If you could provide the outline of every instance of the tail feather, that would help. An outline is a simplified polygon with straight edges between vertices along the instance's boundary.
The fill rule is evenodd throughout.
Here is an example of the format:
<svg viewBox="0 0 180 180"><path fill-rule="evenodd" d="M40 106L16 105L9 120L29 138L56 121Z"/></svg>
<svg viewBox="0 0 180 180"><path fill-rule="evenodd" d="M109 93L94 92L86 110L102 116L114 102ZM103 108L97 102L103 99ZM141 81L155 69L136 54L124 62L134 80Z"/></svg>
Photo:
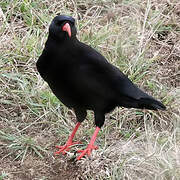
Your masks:
<svg viewBox="0 0 180 180"><path fill-rule="evenodd" d="M152 98L142 98L138 101L140 102L138 103L140 108L144 108L152 110L157 110L158 109L162 110L166 110L166 108L161 102L156 100Z"/></svg>

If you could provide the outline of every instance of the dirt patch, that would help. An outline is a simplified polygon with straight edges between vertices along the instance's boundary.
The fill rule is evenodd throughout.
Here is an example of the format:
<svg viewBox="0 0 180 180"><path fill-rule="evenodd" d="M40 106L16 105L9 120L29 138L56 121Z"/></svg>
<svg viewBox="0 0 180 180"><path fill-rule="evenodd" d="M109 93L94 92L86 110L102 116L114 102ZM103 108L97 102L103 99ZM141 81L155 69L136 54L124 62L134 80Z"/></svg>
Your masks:
<svg viewBox="0 0 180 180"><path fill-rule="evenodd" d="M2 172L7 172L7 179L14 180L30 180L43 179L58 180L63 179L67 180L76 179L83 179L82 176L83 176L79 166L78 167L75 161L70 161L66 160L65 156L59 156L55 158L52 156L46 157L46 158L41 160L41 159L33 157L34 156L29 155L23 163L20 161L14 161L10 158L5 158L7 159L2 160L0 170Z"/></svg>

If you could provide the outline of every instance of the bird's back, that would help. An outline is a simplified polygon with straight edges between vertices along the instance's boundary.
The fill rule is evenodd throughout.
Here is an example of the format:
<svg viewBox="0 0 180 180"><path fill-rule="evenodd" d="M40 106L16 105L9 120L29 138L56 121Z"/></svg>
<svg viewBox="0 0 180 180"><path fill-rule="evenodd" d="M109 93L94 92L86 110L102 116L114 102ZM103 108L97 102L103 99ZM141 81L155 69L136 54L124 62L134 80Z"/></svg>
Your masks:
<svg viewBox="0 0 180 180"><path fill-rule="evenodd" d="M47 81L50 87L54 93L66 106L71 107L78 107L86 109L90 109L94 110L98 109L103 111L108 112L112 110L117 106L140 108L157 109L161 107L163 108L162 104L150 96L145 93L141 90L135 85L117 68L108 62L102 55L92 48L85 44L80 42L77 40L68 44L68 43L63 46L54 46L51 40L49 42L47 41L45 50L43 52L37 63L38 70L43 78ZM159 106L151 106L152 102Z"/></svg>

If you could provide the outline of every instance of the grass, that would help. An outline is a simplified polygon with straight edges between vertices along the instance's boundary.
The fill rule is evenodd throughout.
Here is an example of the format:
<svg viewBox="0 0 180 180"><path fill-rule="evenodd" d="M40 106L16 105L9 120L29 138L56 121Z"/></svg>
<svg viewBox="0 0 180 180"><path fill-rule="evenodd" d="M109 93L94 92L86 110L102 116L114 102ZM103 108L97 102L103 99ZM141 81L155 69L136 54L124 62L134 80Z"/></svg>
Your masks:
<svg viewBox="0 0 180 180"><path fill-rule="evenodd" d="M179 77L180 55L180 33L179 10L180 4L177 0L172 2L164 0L150 0L146 1L132 0L113 1L107 0L92 1L88 0L83 1L79 0L45 1L16 0L12 1L5 0L0 2L0 131L0 179L99 179L168 179L180 179L180 98ZM78 38L98 50L113 64L120 68L130 79L147 92L163 102L167 107L167 111L152 111L121 108L117 108L106 116L106 123L100 132L96 142L99 147L98 151L93 151L91 158L86 158L77 162L72 159L76 157L75 149L86 146L94 130L94 118L92 112L88 112L87 120L83 124L77 134L76 139L83 142L83 146L74 146L67 156L54 157L55 145L64 143L75 124L75 114L62 104L52 93L47 85L41 78L36 69L35 64L42 51L48 35L48 27L51 20L57 13L71 15L77 19Z"/></svg>

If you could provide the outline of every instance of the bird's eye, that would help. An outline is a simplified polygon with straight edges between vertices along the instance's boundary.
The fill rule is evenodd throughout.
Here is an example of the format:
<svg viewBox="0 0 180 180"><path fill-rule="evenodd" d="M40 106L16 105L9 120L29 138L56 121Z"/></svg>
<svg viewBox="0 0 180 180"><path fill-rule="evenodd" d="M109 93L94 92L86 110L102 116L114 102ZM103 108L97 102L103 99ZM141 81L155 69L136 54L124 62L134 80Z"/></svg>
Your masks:
<svg viewBox="0 0 180 180"><path fill-rule="evenodd" d="M61 21L56 21L56 25L61 26L63 22Z"/></svg>

